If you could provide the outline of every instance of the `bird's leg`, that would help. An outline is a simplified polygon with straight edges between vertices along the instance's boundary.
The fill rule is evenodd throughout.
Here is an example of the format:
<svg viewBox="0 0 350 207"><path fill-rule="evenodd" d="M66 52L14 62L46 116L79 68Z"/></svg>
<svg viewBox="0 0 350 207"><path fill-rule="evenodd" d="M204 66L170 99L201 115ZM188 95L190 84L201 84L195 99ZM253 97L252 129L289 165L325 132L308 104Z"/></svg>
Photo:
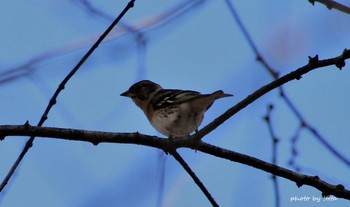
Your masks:
<svg viewBox="0 0 350 207"><path fill-rule="evenodd" d="M166 147L165 145L165 148L162 150L164 151L166 155L168 155L170 151L171 151L173 147L172 147L174 138L171 134L168 138L168 142Z"/></svg>
<svg viewBox="0 0 350 207"><path fill-rule="evenodd" d="M195 148L194 146L195 152L196 153L198 148L201 141L198 141L198 143L195 143ZM195 134L199 132L198 127L197 125L195 129Z"/></svg>

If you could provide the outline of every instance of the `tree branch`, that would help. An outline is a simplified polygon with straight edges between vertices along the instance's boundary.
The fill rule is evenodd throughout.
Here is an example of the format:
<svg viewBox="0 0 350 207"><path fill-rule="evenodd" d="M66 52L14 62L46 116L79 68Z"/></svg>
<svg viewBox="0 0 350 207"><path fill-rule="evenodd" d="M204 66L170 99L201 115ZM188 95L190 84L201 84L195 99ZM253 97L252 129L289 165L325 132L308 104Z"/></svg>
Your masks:
<svg viewBox="0 0 350 207"><path fill-rule="evenodd" d="M315 69L324 67L334 65L340 69L342 69L345 65L345 60L350 58L350 50L344 49L343 53L336 57L328 59L321 60L320 61L317 54L314 58L309 57L309 63L302 67L288 74L283 76L280 78L273 81L257 90L246 98L241 101L237 104L229 109L224 113L192 136L193 139L200 140L207 134L214 130L224 122L238 112L243 109L256 100L265 94L274 89L286 83L295 79L297 80L301 79L303 75Z"/></svg>
<svg viewBox="0 0 350 207"><path fill-rule="evenodd" d="M278 88L280 96L284 101L293 113L299 120L304 129L308 130L319 142L335 156L350 168L350 161L343 155L334 148L329 141L319 133L318 133L316 129L309 124L295 105L287 95L282 85ZM279 78L279 74L266 60L260 52L252 38L235 9L233 3L229 0L225 0L225 1L230 12L237 24L255 55L257 60L263 65L266 70L270 75L275 80Z"/></svg>
<svg viewBox="0 0 350 207"><path fill-rule="evenodd" d="M115 40L125 35L130 35L128 34L136 35L142 32L147 32L159 28L165 25L169 25L172 21L192 11L199 6L205 1L201 0L186 0L165 11L155 15L150 16L141 21L139 21L131 25L121 24L122 27L115 31L109 34L105 41L110 41ZM76 42L46 51L36 56L34 56L27 61L17 66L10 68L3 68L0 72L0 85L7 83L11 81L16 80L21 77L25 77L31 74L36 70L40 68L38 65L45 61L49 61L54 58L70 53L78 51L82 49L91 45L92 40L96 40L96 36L92 36L80 41Z"/></svg>
<svg viewBox="0 0 350 207"><path fill-rule="evenodd" d="M186 137L169 139L166 139L153 136L149 136L138 133L117 133L69 129L45 127L37 127L27 124L23 125L0 125L0 138L4 139L7 136L33 136L47 138L55 138L67 140L81 141L90 142L96 145L100 143L113 143L134 144L152 147L171 152L179 148L188 148L212 155L217 157L244 164L292 181L296 183L298 187L305 185L313 186L315 188L321 191L323 196L333 195L339 198L344 198L350 201L350 190L345 189L343 185L333 185L324 181L317 176L311 176L289 170L253 157L232 151Z"/></svg>
<svg viewBox="0 0 350 207"><path fill-rule="evenodd" d="M187 137L177 139L170 142L166 139L162 139L155 137L143 135L136 133L131 134L127 133L90 132L82 130L69 130L68 134L66 129L54 128L34 128L27 123L22 126L3 126L0 135L0 139L10 135L19 135L23 136L27 135L31 136L24 149L13 167L3 182L0 189L4 187L26 152L30 147L35 136L59 138L71 140L87 141L96 145L102 142L104 142L139 144L162 149L166 152L172 152L180 147L184 147L201 150L201 146L208 146L208 144L202 143L201 139L235 114L268 92L290 81L295 79L299 80L305 74L315 69L332 65L334 65L340 69L345 66L345 60L350 58L350 50L345 49L342 54L334 58L319 60L317 54L314 58L309 57L309 63L302 67L262 87L228 110L194 135ZM339 197L346 196L350 195L343 193L344 187L340 186L333 186L323 181L318 178L304 175L301 178L297 176L292 176L294 172L285 169L287 173L278 174L282 171L280 167L264 162L260 160L257 165L249 164L252 166L282 177L284 177L296 182L298 186L305 184L311 185L322 191L325 195L332 194ZM48 106L49 110L55 104L58 94L55 93ZM64 80L57 91L63 90L65 82ZM220 154L216 155L213 155L227 159L231 158ZM269 169L258 168L262 166L270 166ZM43 120L46 120L48 114L44 113ZM211 151L202 151L211 154ZM220 150L225 151L224 149L219 148ZM93 136L89 135L93 133ZM45 131L45 129L50 132ZM227 152L232 152L227 150Z"/></svg>
<svg viewBox="0 0 350 207"><path fill-rule="evenodd" d="M350 191L345 189L345 188L342 184L334 185L330 184L324 181L317 176L311 176L289 170L290 169L283 168L250 156L242 154L225 149L211 145L207 143L202 142L197 150L218 157L250 166L272 174L277 176L282 177L295 182L298 187L305 185L312 186L321 191L323 196L333 195L340 198L344 198L350 201Z"/></svg>
<svg viewBox="0 0 350 207"><path fill-rule="evenodd" d="M348 7L335 1L331 0L307 0L313 5L316 3L314 2L319 2L320 4L324 4L327 8L331 10L331 9L335 9L345 13L348 14L350 14L350 7Z"/></svg>
<svg viewBox="0 0 350 207"><path fill-rule="evenodd" d="M205 195L212 205L214 207L219 207L219 206L215 200L211 195L209 192L197 176L188 165L184 160L177 152L176 150L173 151L169 153L181 164L181 165L191 177L197 185Z"/></svg>
<svg viewBox="0 0 350 207"><path fill-rule="evenodd" d="M277 165L278 149L279 138L278 138L272 125L271 116L274 106L271 104L269 104L267 108L267 112L265 116L263 117L267 125L270 135L272 142L272 161L271 159L272 164ZM280 192L279 183L276 176L274 174L272 177L274 187L275 199L275 206L278 207L280 206Z"/></svg>
<svg viewBox="0 0 350 207"><path fill-rule="evenodd" d="M37 125L38 126L42 126L47 119L50 111L52 107L56 104L58 96L62 90L64 90L65 86L68 82L80 68L105 38L120 20L127 12L131 8L134 6L135 0L130 0L126 7L123 10L107 29L91 47L87 52L80 60L77 64L63 80L59 85L55 92L51 98L48 104ZM31 136L26 143L22 151L18 157L5 178L2 182L0 186L0 193L4 188L10 179L22 160L25 155L32 146L35 136Z"/></svg>

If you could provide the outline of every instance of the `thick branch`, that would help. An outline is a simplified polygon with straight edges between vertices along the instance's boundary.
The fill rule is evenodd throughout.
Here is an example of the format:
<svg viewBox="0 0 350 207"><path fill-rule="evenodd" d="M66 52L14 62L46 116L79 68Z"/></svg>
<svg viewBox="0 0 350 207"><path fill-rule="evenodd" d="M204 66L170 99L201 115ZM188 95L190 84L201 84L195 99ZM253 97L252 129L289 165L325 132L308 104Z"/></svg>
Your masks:
<svg viewBox="0 0 350 207"><path fill-rule="evenodd" d="M332 195L350 200L350 191L345 189L343 185L333 185L326 182L315 176L310 176L289 170L266 162L259 159L225 149L186 137L182 138L175 138L171 140L157 137L144 135L137 133L120 133L104 132L81 130L44 127L35 127L27 124L25 125L9 125L0 126L0 138L4 138L7 136L30 136L56 138L68 140L83 141L90 142L96 145L103 142L110 143L116 143L135 144L153 147L172 152L178 148L188 148L200 151L218 157L251 166L261 170L290 180L296 183L298 187L305 185L313 186L322 192L323 195Z"/></svg>
<svg viewBox="0 0 350 207"><path fill-rule="evenodd" d="M71 133L66 134L66 130L55 128L34 128L27 124L23 126L7 126L8 128L0 128L4 131L0 131L0 139L10 135L28 135L32 137L27 143L23 151L13 167L1 185L0 191L6 184L26 152L31 146L32 141L35 136L59 138L72 140L87 141L96 144L103 142L139 144L158 148L168 152L180 147L185 147L199 150L200 140L207 134L214 130L221 124L238 112L268 92L290 81L295 79L299 80L303 75L314 69L332 65L334 65L340 69L345 66L345 60L350 58L350 50L345 49L341 55L332 59L319 60L317 55L313 58L309 58L309 63L302 67L262 87L228 110L190 138L191 139L185 138L176 139L176 142L172 141L169 145L169 140L142 135L138 133L131 134L121 133L93 132L79 130L70 130ZM350 194L344 194L344 187L340 186L333 186L313 177L303 176L303 178L291 178L279 174L281 168L274 165L275 170L267 170L258 166L253 165L252 166L274 174L279 176L284 177L296 182L298 186L305 184L313 186L322 191L325 195L332 194L339 197L350 199ZM51 99L48 108L51 108L55 103L56 95ZM44 112L43 119L45 121L47 117ZM63 90L63 85L57 91ZM50 133L44 130L42 129L48 129ZM324 182L321 186L317 184ZM259 161L260 164L266 162ZM90 133L94 133L92 137ZM202 151L210 154L210 152ZM222 156L212 154L219 157ZM54 132L50 130L55 129Z"/></svg>
<svg viewBox="0 0 350 207"><path fill-rule="evenodd" d="M222 158L232 161L237 162L248 165L253 167L270 173L277 176L282 177L295 182L299 188L303 185L313 186L321 191L323 196L333 195L340 198L344 198L350 201L350 191L345 189L343 185L333 185L326 182L322 180L317 176L310 176L300 173L289 170L258 159L256 158L228 150L218 147L203 142L198 148L198 150L211 155Z"/></svg>

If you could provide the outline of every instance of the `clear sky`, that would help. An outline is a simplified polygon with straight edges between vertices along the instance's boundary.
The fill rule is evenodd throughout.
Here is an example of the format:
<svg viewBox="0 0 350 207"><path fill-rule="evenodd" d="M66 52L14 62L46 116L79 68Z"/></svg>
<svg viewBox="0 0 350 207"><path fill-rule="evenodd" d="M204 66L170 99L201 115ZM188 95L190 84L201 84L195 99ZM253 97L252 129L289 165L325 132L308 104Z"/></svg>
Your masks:
<svg viewBox="0 0 350 207"><path fill-rule="evenodd" d="M142 112L130 100L118 95L138 80L149 79L167 88L190 89L208 93L221 89L236 96L217 101L206 114L203 126L260 87L273 80L259 62L230 13L224 1L188 1L184 0L142 1L136 0L135 6L126 15L119 26L93 54L67 85L50 113L45 126L72 128L117 132L139 132L145 134L162 136L153 129ZM156 149L140 146L116 144L102 144L95 146L89 143L37 138L10 183L0 195L0 206L10 207L23 206L50 207L73 206L91 207L96 206L163 206L172 207L211 205L189 176L173 158ZM88 1L91 7L79 0L63 1L30 0L24 1L0 1L0 46L0 125L23 124L28 120L33 126L37 123L57 86L128 2L119 0ZM257 47L267 62L282 75L294 70L308 63L308 57L318 54L320 59L337 57L349 45L350 35L350 16L316 3L314 7L308 1L233 1L236 9ZM206 142L270 162L272 158L272 141L266 124L262 118L266 113L268 104L274 104L271 120L274 130L280 141L278 147L278 165L294 170L297 165L303 173L317 176L332 184L341 184L350 189L349 177L350 167L342 162L327 149L307 130L302 130L295 145L297 156L292 155L292 139L301 123L275 90L247 107L204 138ZM284 87L286 93L309 124L313 127L340 153L350 160L350 120L349 65L340 71L334 66L320 69L307 74L300 80L287 83ZM221 206L274 206L275 198L271 175L251 167L231 162L187 149L180 149L179 153L183 156ZM302 197L319 198L322 193L309 186L298 187L289 180L278 178L282 206L333 207L349 205L347 201L340 199L333 201L292 201ZM7 137L0 145L0 176L2 180L25 144L27 137ZM164 173L164 190L160 193L161 185ZM294 167L288 164L292 158L295 163ZM131 28L138 29L139 33L132 32Z"/></svg>

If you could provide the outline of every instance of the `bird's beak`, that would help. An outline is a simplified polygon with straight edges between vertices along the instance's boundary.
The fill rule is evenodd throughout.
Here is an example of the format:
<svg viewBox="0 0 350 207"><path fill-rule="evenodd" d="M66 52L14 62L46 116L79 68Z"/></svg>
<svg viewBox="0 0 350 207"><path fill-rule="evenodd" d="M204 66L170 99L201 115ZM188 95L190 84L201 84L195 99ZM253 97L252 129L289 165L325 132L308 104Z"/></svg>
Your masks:
<svg viewBox="0 0 350 207"><path fill-rule="evenodd" d="M132 95L129 91L129 90L126 91L120 94L120 96L131 97Z"/></svg>

